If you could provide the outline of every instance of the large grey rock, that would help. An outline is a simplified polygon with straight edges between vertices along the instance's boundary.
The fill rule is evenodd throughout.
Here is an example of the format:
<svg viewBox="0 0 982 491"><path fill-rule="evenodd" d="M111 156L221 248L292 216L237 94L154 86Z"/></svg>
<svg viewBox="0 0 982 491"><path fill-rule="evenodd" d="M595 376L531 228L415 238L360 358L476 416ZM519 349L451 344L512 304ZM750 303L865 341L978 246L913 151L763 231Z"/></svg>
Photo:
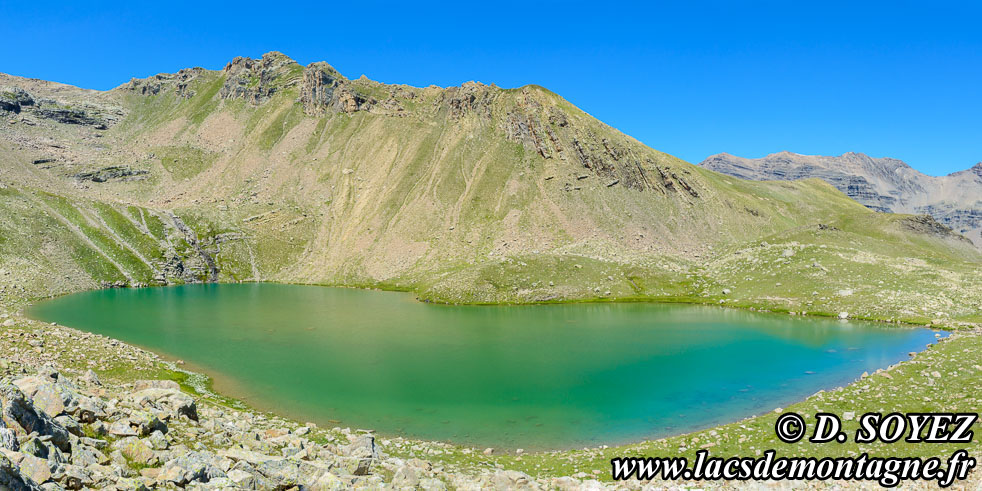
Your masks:
<svg viewBox="0 0 982 491"><path fill-rule="evenodd" d="M305 488L314 491L335 491L349 488L351 486L348 485L337 476L330 472L320 475Z"/></svg>
<svg viewBox="0 0 982 491"><path fill-rule="evenodd" d="M147 440L150 445L153 449L158 451L167 450L169 446L169 442L161 431L154 431Z"/></svg>
<svg viewBox="0 0 982 491"><path fill-rule="evenodd" d="M71 455L71 463L74 465L84 467L89 467L95 465L103 465L109 462L108 458L96 448L82 444L74 446Z"/></svg>
<svg viewBox="0 0 982 491"><path fill-rule="evenodd" d="M107 417L107 407L104 402L97 398L81 397L78 402L78 407L76 413L78 420L84 423L92 423Z"/></svg>
<svg viewBox="0 0 982 491"><path fill-rule="evenodd" d="M393 487L401 488L406 487L415 489L419 482L420 481L415 469L408 465L404 465L396 470L392 480Z"/></svg>
<svg viewBox="0 0 982 491"><path fill-rule="evenodd" d="M21 473L19 466L6 457L1 451L0 453L0 489L14 491L19 491L36 490L40 489L34 482L27 479Z"/></svg>
<svg viewBox="0 0 982 491"><path fill-rule="evenodd" d="M47 459L49 454L49 447L43 443L42 443L40 439L36 437L32 437L27 439L21 446L20 451L24 454L34 456L43 459Z"/></svg>
<svg viewBox="0 0 982 491"><path fill-rule="evenodd" d="M190 396L174 388L146 388L130 395L129 399L138 405L145 408L150 408L169 413L173 417L183 416L195 421L198 421L197 405L195 400Z"/></svg>
<svg viewBox="0 0 982 491"><path fill-rule="evenodd" d="M434 478L425 478L420 481L418 488L424 491L445 491L448 489L446 484L442 481L438 479Z"/></svg>
<svg viewBox="0 0 982 491"><path fill-rule="evenodd" d="M22 391L12 384L0 382L0 405L2 409L0 416L8 427L18 428L26 434L35 432L42 436L51 436L51 442L59 448L65 451L70 451L69 432L42 411L38 411Z"/></svg>
<svg viewBox="0 0 982 491"><path fill-rule="evenodd" d="M66 489L71 490L76 490L86 488L91 488L94 482L92 473L81 467L73 465L67 465L52 477Z"/></svg>
<svg viewBox="0 0 982 491"><path fill-rule="evenodd" d="M35 483L40 484L47 482L52 476L51 469L48 460L31 455L24 455L19 464L21 474L31 480Z"/></svg>
<svg viewBox="0 0 982 491"><path fill-rule="evenodd" d="M13 430L8 428L2 418L0 418L0 449L4 449L12 451L19 451L19 443Z"/></svg>
<svg viewBox="0 0 982 491"><path fill-rule="evenodd" d="M180 390L180 386L176 381L170 380L138 380L133 383L134 393L148 389L159 389Z"/></svg>
<svg viewBox="0 0 982 491"><path fill-rule="evenodd" d="M166 434L168 430L167 425L154 414L147 411L133 411L130 415L128 419L130 426L136 431L139 436L144 437L148 436L154 432L159 431Z"/></svg>
<svg viewBox="0 0 982 491"><path fill-rule="evenodd" d="M227 474L227 478L238 488L250 490L260 489L257 486L257 477L252 473L238 469L232 469Z"/></svg>
<svg viewBox="0 0 982 491"><path fill-rule="evenodd" d="M380 455L373 436L371 435L361 435L355 439L352 443L342 448L342 453L346 458L344 461L345 468L349 474L360 476L369 474L374 463L379 460Z"/></svg>
<svg viewBox="0 0 982 491"><path fill-rule="evenodd" d="M157 463L157 457L152 449L146 442L135 437L128 437L114 442L113 447L120 451L127 461L136 463L142 465L153 465Z"/></svg>
<svg viewBox="0 0 982 491"><path fill-rule="evenodd" d="M216 460L213 454L206 452L189 452L166 463L157 480L183 487L193 482L207 482L212 479L227 477L225 473L215 465Z"/></svg>
<svg viewBox="0 0 982 491"><path fill-rule="evenodd" d="M301 484L300 462L282 457L265 455L241 449L233 448L220 452L220 455L236 462L234 468L242 470L253 470L264 478L278 489L287 489ZM241 464L245 463L248 467Z"/></svg>
<svg viewBox="0 0 982 491"><path fill-rule="evenodd" d="M70 416L66 415L62 415L54 418L55 422L65 427L68 432L76 436L81 437L85 435L81 426L75 419Z"/></svg>
<svg viewBox="0 0 982 491"><path fill-rule="evenodd" d="M85 373L82 377L81 380L87 384L97 386L101 386L102 384L98 375L93 370L89 369Z"/></svg>
<svg viewBox="0 0 982 491"><path fill-rule="evenodd" d="M128 420L124 419L111 423L108 428L108 434L118 437L134 436L138 436L138 431L131 426Z"/></svg>
<svg viewBox="0 0 982 491"><path fill-rule="evenodd" d="M526 489L538 487L534 481L526 474L519 471L509 470L498 470L493 477L493 482L495 489L514 489L521 488Z"/></svg>

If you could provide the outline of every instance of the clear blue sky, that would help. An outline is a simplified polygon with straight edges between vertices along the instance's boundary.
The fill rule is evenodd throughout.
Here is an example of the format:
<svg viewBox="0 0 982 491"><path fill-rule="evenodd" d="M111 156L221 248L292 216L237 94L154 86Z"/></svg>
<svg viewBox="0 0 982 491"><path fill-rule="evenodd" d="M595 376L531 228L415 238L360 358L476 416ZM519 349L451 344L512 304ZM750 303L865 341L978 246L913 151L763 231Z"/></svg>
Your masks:
<svg viewBox="0 0 982 491"><path fill-rule="evenodd" d="M533 83L551 89L598 118L653 147L695 163L719 151L753 158L783 150L809 154L838 154L854 151L903 159L922 172L937 175L967 168L982 160L982 7L978 3L900 2L679 2L671 4L619 4L615 2L411 2L388 3L327 1L303 6L287 1L197 3L132 1L83 7L71 2L0 1L3 44L0 71L104 90L136 78L196 65L217 70L236 55L257 57L269 50L281 51L302 63L325 60L353 79L363 74L382 82L448 86L474 80L510 87Z"/></svg>

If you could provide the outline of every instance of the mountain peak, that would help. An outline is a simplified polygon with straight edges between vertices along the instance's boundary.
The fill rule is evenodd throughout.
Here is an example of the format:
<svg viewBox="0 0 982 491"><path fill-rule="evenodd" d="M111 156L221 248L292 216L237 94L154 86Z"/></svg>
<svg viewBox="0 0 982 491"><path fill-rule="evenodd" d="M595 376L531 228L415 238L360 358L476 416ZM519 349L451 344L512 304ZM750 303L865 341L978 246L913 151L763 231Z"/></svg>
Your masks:
<svg viewBox="0 0 982 491"><path fill-rule="evenodd" d="M982 161L969 169L941 177L931 177L917 171L901 160L890 158L874 158L860 152L846 152L839 156L812 156L783 151L755 159L739 158L722 152L708 158L699 165L708 169L743 179L758 180L795 180L818 177L824 180L858 202L876 211L902 213L927 213L956 230L967 231L971 237L978 237L979 225L972 217L978 216L976 176L982 177Z"/></svg>
<svg viewBox="0 0 982 491"><path fill-rule="evenodd" d="M962 171L959 171L949 174L949 176L959 176L965 174L974 174L981 178L982 178L982 162L979 162L970 168Z"/></svg>

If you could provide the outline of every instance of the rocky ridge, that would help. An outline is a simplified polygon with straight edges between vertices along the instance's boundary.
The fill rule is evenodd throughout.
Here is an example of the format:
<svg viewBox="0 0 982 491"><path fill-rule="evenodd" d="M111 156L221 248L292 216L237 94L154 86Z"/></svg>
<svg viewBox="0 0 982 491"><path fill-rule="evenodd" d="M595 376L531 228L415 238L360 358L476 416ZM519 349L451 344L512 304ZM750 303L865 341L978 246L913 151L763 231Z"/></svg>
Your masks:
<svg viewBox="0 0 982 491"><path fill-rule="evenodd" d="M360 111L389 116L407 116L406 106L424 99L427 91L439 93L429 109L435 114L444 114L452 121L471 116L496 127L510 140L547 159L556 159L575 164L588 173L601 178L607 187L619 185L635 190L680 193L691 199L700 197L694 180L671 166L662 165L650 156L636 152L622 142L598 136L595 129L580 123L556 106L543 103L541 93L549 91L537 86L523 86L514 101L502 101L503 90L496 86L471 81L456 87L422 89L405 86L382 84L365 79L349 80L326 62L316 62L303 67L282 53L270 52L257 59L237 57L222 69L223 82L219 94L222 99L242 99L254 105L263 105L285 89L294 88L300 94L296 100L308 115L322 115L327 112L351 114ZM174 74L161 74L145 79L134 79L120 88L147 96L158 95L168 84L178 97L186 98L195 94L187 88L189 82L203 73L203 69L193 67ZM372 94L386 94L383 100Z"/></svg>
<svg viewBox="0 0 982 491"><path fill-rule="evenodd" d="M867 207L880 212L926 214L967 237L982 248L982 161L969 169L940 177L928 176L917 171L902 161L889 158L873 158L860 153L847 153L837 157L800 155L789 152L780 152L758 159L747 159L724 153L709 157L699 165L706 168L744 179L761 180L795 180L819 177Z"/></svg>

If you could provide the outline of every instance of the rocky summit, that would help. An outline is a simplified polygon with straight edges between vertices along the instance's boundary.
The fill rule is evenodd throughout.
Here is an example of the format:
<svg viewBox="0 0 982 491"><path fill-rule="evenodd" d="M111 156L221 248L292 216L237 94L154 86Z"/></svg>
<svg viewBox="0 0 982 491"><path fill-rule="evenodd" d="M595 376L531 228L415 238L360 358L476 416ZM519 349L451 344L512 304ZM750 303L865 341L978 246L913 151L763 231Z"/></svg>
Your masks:
<svg viewBox="0 0 982 491"><path fill-rule="evenodd" d="M919 172L902 161L889 158L873 158L861 153L847 153L837 157L803 155L787 152L780 152L758 159L747 159L724 153L712 156L703 161L700 166L744 179L763 180L794 180L812 178L820 178L869 208L880 212L926 214L972 240L977 246L982 247L982 161L969 169L939 177L929 176Z"/></svg>

